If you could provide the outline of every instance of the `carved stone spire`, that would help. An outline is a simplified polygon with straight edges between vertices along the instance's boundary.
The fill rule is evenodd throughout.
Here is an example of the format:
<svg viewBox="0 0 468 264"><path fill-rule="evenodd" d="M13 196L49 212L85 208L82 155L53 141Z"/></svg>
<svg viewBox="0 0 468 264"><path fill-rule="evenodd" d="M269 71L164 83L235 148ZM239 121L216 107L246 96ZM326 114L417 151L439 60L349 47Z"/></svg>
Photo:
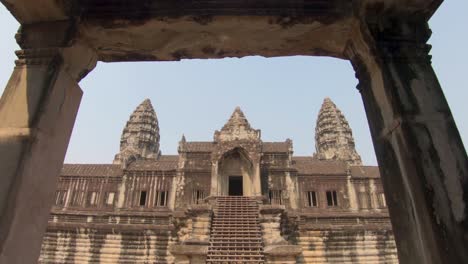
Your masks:
<svg viewBox="0 0 468 264"><path fill-rule="evenodd" d="M244 114L240 108L241 107L236 107L230 118L227 123L223 126L221 130L215 132L214 141L222 141L243 140L256 140L260 139L260 130L253 129L250 125Z"/></svg>
<svg viewBox="0 0 468 264"><path fill-rule="evenodd" d="M355 149L355 144L351 129L345 117L332 101L330 98L325 98L317 118L315 139L316 141L316 156L318 159L335 160L340 160L345 161L350 165L362 165L361 158Z"/></svg>
<svg viewBox="0 0 468 264"><path fill-rule="evenodd" d="M156 114L150 100L146 98L134 111L131 115L126 125L123 130L120 142L120 152L115 156L114 163L117 164L121 164L124 166L133 161L139 159L155 159L160 155L159 146L159 141L160 139L158 121Z"/></svg>

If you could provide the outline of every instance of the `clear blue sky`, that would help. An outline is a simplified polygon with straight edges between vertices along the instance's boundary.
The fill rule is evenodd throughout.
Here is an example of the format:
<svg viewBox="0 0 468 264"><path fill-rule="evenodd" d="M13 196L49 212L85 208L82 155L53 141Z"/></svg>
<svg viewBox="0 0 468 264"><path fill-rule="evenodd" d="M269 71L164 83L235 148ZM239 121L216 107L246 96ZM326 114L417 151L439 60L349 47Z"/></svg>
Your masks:
<svg viewBox="0 0 468 264"><path fill-rule="evenodd" d="M355 87L357 83L350 62L329 58L304 57L263 58L259 57L248 57L240 59L202 60L184 60L179 62L125 63L99 63L96 69L80 83L84 95L66 157L66 163L110 163L118 150L120 137L123 127L134 108L146 98L150 98L157 112L161 133L161 149L164 154L175 154L181 135L185 133L187 140L202 141L212 141L214 130L221 128L236 106L240 106L254 128L261 129L263 141L282 141L289 137L294 141L295 155L310 155L315 151L314 134L316 117L324 97L330 97L344 113L353 130L358 151L366 164L373 165L377 164L361 99ZM433 64L453 113L464 142L468 142L467 101L468 96L467 65L468 30L467 1L446 0L430 22L434 34L429 42L432 46ZM19 25L0 3L0 59L0 92L2 92L13 68L14 50L18 49L13 37Z"/></svg>

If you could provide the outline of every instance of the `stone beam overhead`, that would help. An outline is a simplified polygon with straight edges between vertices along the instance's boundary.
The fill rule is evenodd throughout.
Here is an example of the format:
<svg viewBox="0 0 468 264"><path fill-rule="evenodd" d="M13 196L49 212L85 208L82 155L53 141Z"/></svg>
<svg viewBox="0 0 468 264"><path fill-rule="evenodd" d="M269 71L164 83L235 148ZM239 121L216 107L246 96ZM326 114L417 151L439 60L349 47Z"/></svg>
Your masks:
<svg viewBox="0 0 468 264"><path fill-rule="evenodd" d="M310 18L299 19L287 17L253 16L247 20L241 19L236 16L200 17L187 16L180 18L151 19L142 23L130 23L124 20L111 21L107 23L97 20L88 20L82 23L79 28L80 35L95 48L101 61L107 62L130 61L177 61L183 59L200 59L234 57L241 57L257 55L268 57L303 55L330 56L342 58L352 23L351 17L346 17L329 24ZM245 39L251 39L246 43Z"/></svg>
<svg viewBox="0 0 468 264"><path fill-rule="evenodd" d="M218 1L182 1L156 0L148 1L104 0L60 1L0 0L23 25L41 22L68 20L75 24L80 37L88 42L96 51L101 61L109 62L124 61L176 61L181 59L239 57L258 55L267 57L303 55L345 58L344 53L356 16L377 10L386 12L427 13L428 18L441 1L426 1L418 0L362 1L355 3L345 0L277 1L279 0L243 1L222 0ZM248 38L253 41L242 41Z"/></svg>
<svg viewBox="0 0 468 264"><path fill-rule="evenodd" d="M21 24L28 24L47 21L63 20L70 18L84 17L91 18L96 17L114 20L125 18L143 20L153 17L186 16L226 15L295 16L331 17L352 11L351 4L358 8L366 8L370 5L377 5L384 9L400 10L404 9L410 12L418 12L424 10L430 15L443 0L365 0L355 3L345 0L305 0L301 1L295 0L282 1L278 0L236 1L228 0L208 1L210 0L188 1L155 0L145 1L113 0L67 0L63 1L47 0L0 0L5 5Z"/></svg>
<svg viewBox="0 0 468 264"><path fill-rule="evenodd" d="M56 21L65 20L69 18L70 10L71 12L69 1L41 0L0 0L0 2L4 4L12 14L22 25L27 24L31 24L39 22Z"/></svg>

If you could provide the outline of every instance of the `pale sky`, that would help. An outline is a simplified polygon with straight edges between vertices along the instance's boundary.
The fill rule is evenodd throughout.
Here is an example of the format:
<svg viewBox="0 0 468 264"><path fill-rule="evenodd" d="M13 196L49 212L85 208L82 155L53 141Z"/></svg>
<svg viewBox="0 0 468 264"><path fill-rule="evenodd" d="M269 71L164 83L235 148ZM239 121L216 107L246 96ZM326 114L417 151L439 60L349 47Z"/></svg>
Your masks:
<svg viewBox="0 0 468 264"><path fill-rule="evenodd" d="M342 111L348 120L353 131L357 149L366 165L377 165L361 97L355 87L357 83L350 62L331 58L308 57L298 56L277 58L248 57L240 59L200 60L184 60L179 62L101 63L80 83L84 94L66 157L66 163L111 163L114 156L118 151L121 132L129 116L138 104L146 98L150 98L158 116L161 134L161 149L164 154L176 154L178 142L183 132L189 141L211 141L215 130L222 127L236 106L240 106L253 127L262 130L262 140L267 141L283 141L288 138L293 139L295 155L311 155L315 150L314 134L316 118L324 97L330 97ZM444 2L430 22L433 34L429 42L432 46L432 61L464 142L468 142L467 96L467 78L468 17L465 13L468 8L468 1L453 0ZM19 26L4 6L0 4L0 59L0 93L4 89L14 65L14 50L18 49L13 36Z"/></svg>

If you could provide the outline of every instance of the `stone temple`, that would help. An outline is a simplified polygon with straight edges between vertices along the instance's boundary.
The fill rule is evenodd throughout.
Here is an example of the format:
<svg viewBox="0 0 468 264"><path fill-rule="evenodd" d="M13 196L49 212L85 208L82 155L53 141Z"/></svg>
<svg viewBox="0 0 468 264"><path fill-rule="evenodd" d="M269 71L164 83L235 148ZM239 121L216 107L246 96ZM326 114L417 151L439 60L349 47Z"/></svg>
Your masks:
<svg viewBox="0 0 468 264"><path fill-rule="evenodd" d="M184 135L179 143L178 155L162 155L159 146L159 127L156 113L149 99L141 103L131 115L122 133L119 152L115 156L113 164L65 164L60 176L46 234L43 240L39 263L398 263L396 248L378 168L374 166L364 166L356 149L351 129L343 114L330 99L326 97L318 115L315 134L316 152L310 156L293 156L293 142L289 138L282 142L267 142L261 140L261 131L253 128L240 108L236 108L227 122L219 131L215 131L213 141L199 142L187 141Z"/></svg>

